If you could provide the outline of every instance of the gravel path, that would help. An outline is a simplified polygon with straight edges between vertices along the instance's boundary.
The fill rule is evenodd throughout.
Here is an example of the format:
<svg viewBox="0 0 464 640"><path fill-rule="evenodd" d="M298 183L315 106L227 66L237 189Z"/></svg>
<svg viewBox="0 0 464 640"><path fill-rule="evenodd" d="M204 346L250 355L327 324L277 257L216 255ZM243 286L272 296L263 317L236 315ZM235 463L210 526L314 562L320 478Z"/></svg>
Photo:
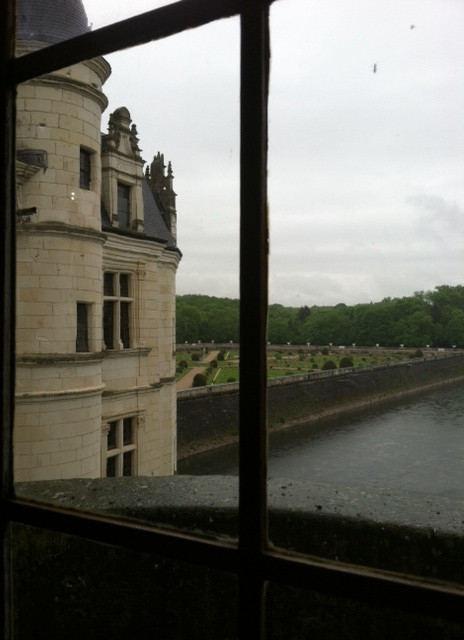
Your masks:
<svg viewBox="0 0 464 640"><path fill-rule="evenodd" d="M176 389L177 391L191 388L193 380L196 374L201 373L205 370L207 364L203 364L205 365L195 367L192 369L176 383ZM217 358L219 351L210 351L205 357L202 362L207 363Z"/></svg>

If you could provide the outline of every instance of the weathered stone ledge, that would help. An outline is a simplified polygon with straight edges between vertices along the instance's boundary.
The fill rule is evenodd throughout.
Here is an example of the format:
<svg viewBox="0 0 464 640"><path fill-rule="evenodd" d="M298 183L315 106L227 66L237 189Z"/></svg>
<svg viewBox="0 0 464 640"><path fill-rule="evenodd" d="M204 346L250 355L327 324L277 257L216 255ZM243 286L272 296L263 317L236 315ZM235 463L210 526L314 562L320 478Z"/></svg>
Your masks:
<svg viewBox="0 0 464 640"><path fill-rule="evenodd" d="M177 561L161 555L123 548L22 525L12 526L14 587L13 591L15 640L81 640L85 638L121 638L185 640L233 640L237 638L237 584L235 576L215 568L207 568L190 561ZM300 552L424 577L426 581L437 579L463 584L463 499L396 492L385 489L361 490L351 487L312 485L280 479L269 484L270 538L273 543ZM238 490L236 477L165 477L51 481L17 485L18 493L29 499L129 518L218 537L236 537ZM421 615L381 602L365 602L363 594L329 595L314 582L298 589L271 581L266 590L265 614L268 640L315 638L319 640L374 638L378 640L430 638L462 640L464 629L462 619L443 619L432 610Z"/></svg>
<svg viewBox="0 0 464 640"><path fill-rule="evenodd" d="M464 583L462 560L464 553L464 498L373 488L369 490L352 487L318 484L279 479L269 481L270 538L274 544L298 552L390 570ZM164 526L175 527L208 535L233 538L237 536L238 480L231 476L168 476L89 480L85 479L45 481L17 484L17 493L21 497L74 509L110 514Z"/></svg>

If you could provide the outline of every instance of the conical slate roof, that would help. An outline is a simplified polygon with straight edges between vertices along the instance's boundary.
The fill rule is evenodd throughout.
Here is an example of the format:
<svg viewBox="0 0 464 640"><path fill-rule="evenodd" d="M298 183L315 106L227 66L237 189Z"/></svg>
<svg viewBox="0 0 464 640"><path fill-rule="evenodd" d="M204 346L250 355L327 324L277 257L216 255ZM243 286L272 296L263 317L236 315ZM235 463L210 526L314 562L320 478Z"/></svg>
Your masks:
<svg viewBox="0 0 464 640"><path fill-rule="evenodd" d="M19 0L18 4L17 31L17 40L32 40L51 44L83 34L90 30L86 13L81 0Z"/></svg>

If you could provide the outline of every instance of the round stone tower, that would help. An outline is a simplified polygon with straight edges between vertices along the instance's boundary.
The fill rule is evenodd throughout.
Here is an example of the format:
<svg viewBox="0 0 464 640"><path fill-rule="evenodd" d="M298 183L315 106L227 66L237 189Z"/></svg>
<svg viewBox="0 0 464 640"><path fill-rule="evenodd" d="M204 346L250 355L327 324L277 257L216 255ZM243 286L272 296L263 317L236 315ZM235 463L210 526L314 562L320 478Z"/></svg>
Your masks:
<svg viewBox="0 0 464 640"><path fill-rule="evenodd" d="M74 65L29 81L18 87L17 103L17 288L15 450L16 480L24 480L100 476L100 461L102 368L101 357L102 257L104 237L101 231L101 114L108 104L101 87L110 75L110 66L102 57ZM90 29L82 0L18 0L17 56L84 33Z"/></svg>

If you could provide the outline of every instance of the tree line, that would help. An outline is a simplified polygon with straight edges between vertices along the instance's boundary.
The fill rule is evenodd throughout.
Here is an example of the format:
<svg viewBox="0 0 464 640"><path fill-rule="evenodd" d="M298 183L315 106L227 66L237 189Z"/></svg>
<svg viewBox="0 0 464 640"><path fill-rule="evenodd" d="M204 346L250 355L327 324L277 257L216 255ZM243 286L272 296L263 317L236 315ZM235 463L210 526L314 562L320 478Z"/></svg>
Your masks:
<svg viewBox="0 0 464 640"><path fill-rule="evenodd" d="M379 302L366 303L349 306L343 303L334 306L288 307L278 304L269 305L268 330L268 341L272 344L352 345L396 347L400 345L407 347L451 347L464 348L464 285L441 285L430 291L415 292L412 296L399 298L386 298ZM218 343L239 342L239 301L235 299L214 297L203 295L189 294L177 297L176 331L178 343L214 342Z"/></svg>

